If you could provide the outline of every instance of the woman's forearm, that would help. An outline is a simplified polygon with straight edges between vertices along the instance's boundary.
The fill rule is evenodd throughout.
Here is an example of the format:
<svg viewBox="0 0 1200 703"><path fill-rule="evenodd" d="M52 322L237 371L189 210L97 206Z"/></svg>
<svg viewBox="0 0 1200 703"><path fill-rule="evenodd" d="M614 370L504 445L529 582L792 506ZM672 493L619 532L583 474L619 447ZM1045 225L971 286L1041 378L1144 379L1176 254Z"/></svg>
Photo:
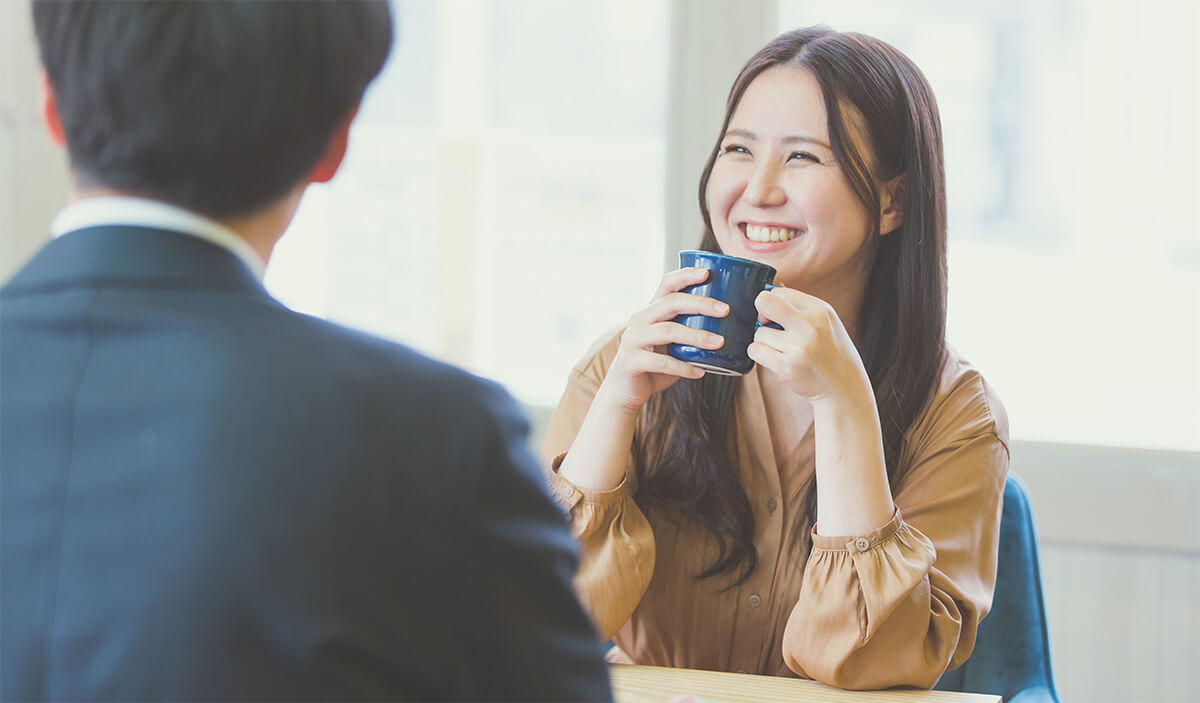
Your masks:
<svg viewBox="0 0 1200 703"><path fill-rule="evenodd" d="M571 446L558 471L559 475L577 486L590 490L604 491L616 488L623 480L632 442L638 412L611 400L602 384Z"/></svg>
<svg viewBox="0 0 1200 703"><path fill-rule="evenodd" d="M885 525L892 517L895 510L888 481L879 420L874 398L868 386L855 392L825 398L813 403L817 492L817 533L829 536L846 536L864 533Z"/></svg>

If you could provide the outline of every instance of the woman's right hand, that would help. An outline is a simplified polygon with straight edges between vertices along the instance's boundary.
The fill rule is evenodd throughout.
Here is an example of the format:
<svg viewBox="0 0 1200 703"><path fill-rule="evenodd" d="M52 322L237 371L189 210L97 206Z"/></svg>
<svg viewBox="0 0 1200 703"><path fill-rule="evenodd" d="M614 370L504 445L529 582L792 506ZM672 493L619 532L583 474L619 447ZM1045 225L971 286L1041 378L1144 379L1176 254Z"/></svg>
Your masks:
<svg viewBox="0 0 1200 703"><path fill-rule="evenodd" d="M650 304L631 317L621 338L619 349L597 393L597 400L602 398L625 412L635 413L656 393L669 387L681 378L697 379L704 375L704 371L698 367L671 357L667 352L667 345L673 343L718 350L725 342L722 336L689 328L673 321L677 315L698 314L714 317L723 317L729 313L728 305L715 299L681 292L683 288L701 283L707 279L709 270L701 268L684 268L665 274Z"/></svg>

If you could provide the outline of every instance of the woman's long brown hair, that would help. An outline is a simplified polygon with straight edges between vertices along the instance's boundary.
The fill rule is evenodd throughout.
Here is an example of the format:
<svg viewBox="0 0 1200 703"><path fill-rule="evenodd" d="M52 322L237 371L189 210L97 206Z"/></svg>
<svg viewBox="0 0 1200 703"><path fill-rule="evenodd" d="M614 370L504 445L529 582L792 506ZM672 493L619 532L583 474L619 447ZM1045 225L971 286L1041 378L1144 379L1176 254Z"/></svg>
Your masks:
<svg viewBox="0 0 1200 703"><path fill-rule="evenodd" d="M747 61L731 88L721 130L701 176L698 198L705 226L701 249L719 251L707 204L708 182L726 129L747 87L764 70L779 65L805 69L815 77L823 92L833 153L847 181L875 221L868 246L868 277L856 344L873 387L880 418L887 473L894 490L901 474L900 457L903 437L933 393L943 356L946 318L946 213L942 137L936 101L924 76L908 58L883 41L863 35L815 27L783 33ZM697 579L730 573L736 586L750 576L758 562L754 543L754 515L730 449L732 398L740 379L709 374L697 382L679 382L650 400L645 409L633 446L639 481L635 500L644 511L662 510L674 519L690 520L705 528L715 539L716 556ZM903 224L886 236L880 236L880 193L877 185L902 175ZM798 504L785 513L794 516L797 542L805 555L811 548L811 531L816 509L815 481L809 481ZM865 154L852 137L846 108L852 109L865 128L868 150Z"/></svg>

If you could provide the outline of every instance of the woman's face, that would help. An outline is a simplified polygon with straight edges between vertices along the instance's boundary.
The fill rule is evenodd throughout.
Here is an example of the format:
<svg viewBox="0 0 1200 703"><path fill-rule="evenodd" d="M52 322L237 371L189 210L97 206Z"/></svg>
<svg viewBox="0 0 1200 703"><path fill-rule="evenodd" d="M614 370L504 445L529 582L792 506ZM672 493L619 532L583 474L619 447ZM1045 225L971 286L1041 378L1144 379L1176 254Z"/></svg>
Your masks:
<svg viewBox="0 0 1200 703"><path fill-rule="evenodd" d="M713 231L723 253L763 262L777 269L779 282L832 302L862 290L872 219L833 159L822 92L815 78L805 69L775 65L758 75L746 89L729 123L708 181L707 198ZM845 111L853 133L856 113Z"/></svg>

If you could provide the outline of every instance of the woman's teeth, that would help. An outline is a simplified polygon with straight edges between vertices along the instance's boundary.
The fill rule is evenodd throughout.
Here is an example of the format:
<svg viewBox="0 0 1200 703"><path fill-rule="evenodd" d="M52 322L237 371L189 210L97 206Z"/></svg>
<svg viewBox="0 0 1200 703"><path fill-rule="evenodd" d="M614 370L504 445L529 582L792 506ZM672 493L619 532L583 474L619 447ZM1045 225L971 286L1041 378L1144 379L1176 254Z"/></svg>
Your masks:
<svg viewBox="0 0 1200 703"><path fill-rule="evenodd" d="M795 230L783 228L771 228L748 224L745 227L745 233L747 238L753 241L762 242L780 242L790 240L798 236L799 232Z"/></svg>

